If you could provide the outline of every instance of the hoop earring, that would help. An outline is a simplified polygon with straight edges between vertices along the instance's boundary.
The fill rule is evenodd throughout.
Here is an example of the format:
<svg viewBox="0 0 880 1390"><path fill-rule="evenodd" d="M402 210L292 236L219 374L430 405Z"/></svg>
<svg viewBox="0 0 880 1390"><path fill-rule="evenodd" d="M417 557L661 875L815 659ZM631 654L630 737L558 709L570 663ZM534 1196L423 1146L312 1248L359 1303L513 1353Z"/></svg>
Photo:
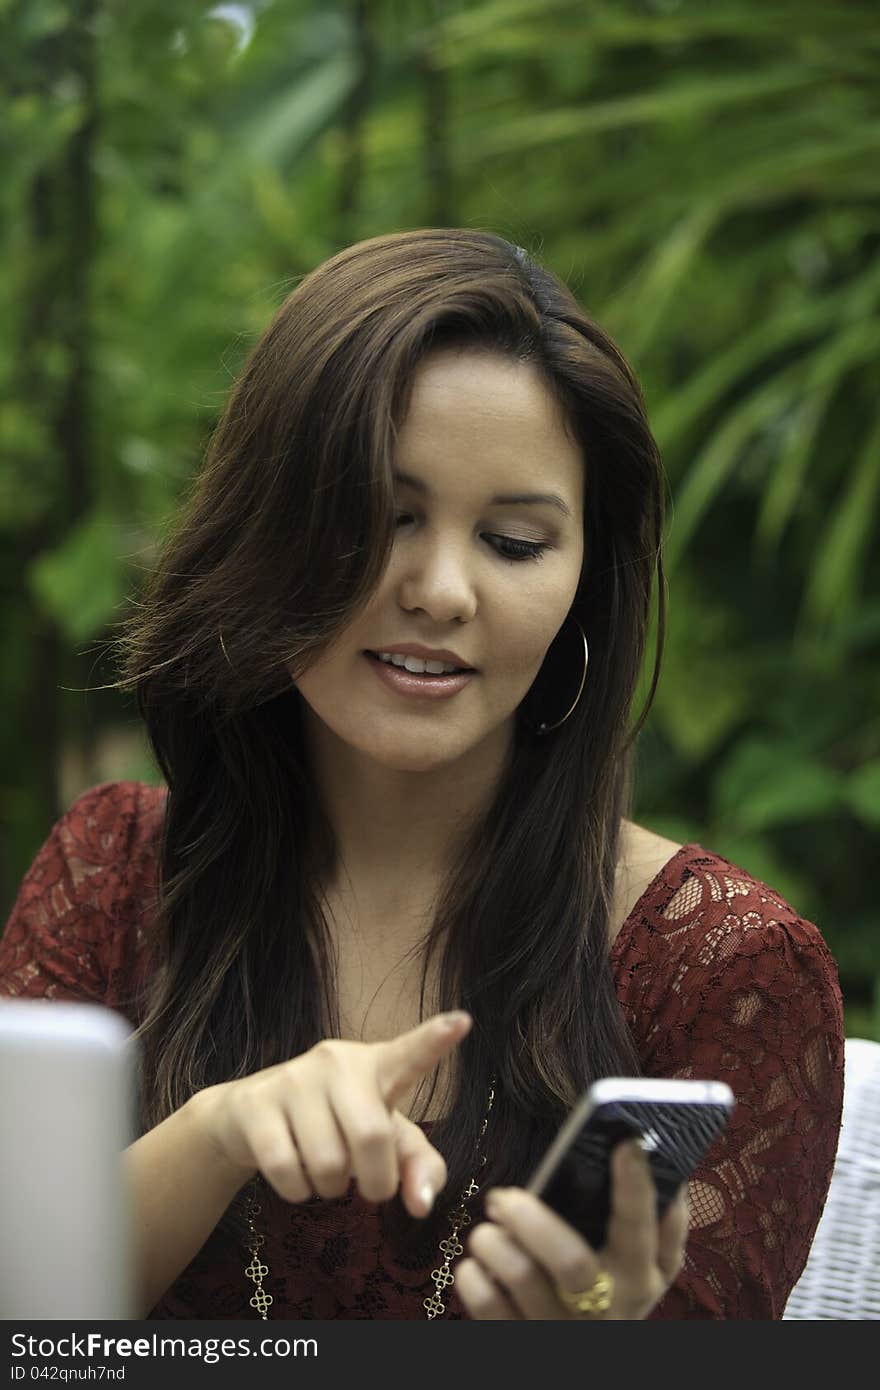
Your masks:
<svg viewBox="0 0 880 1390"><path fill-rule="evenodd" d="M589 652L587 638L582 626L573 614L568 614L577 625L583 646L583 666L576 694L571 704L562 718L550 724L545 721L535 722L525 714L523 716L523 721L528 729L537 737L542 737L561 726L573 712L579 702L585 683L589 659ZM546 675L545 668L549 663L547 657L537 680Z"/></svg>

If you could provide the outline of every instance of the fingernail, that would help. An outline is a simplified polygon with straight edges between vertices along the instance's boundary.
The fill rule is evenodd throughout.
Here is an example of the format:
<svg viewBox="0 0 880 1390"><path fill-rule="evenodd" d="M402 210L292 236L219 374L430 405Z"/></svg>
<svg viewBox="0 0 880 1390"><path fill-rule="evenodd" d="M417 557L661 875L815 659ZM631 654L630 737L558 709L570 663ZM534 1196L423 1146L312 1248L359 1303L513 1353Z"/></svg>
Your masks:
<svg viewBox="0 0 880 1390"><path fill-rule="evenodd" d="M456 1010L441 1015L440 1020L441 1026L445 1029L451 1029L457 1026L461 1022L465 1020L469 1021L470 1015L462 1010Z"/></svg>
<svg viewBox="0 0 880 1390"><path fill-rule="evenodd" d="M418 1194L421 1201L428 1212L433 1204L435 1194L432 1185L428 1182L424 1182L420 1188Z"/></svg>

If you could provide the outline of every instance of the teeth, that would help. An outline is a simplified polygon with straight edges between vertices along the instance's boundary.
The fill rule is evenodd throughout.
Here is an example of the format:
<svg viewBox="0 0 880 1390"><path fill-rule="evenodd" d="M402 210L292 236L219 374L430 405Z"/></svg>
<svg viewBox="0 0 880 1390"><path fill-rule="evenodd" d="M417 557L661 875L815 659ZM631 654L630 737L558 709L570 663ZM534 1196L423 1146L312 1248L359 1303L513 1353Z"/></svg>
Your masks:
<svg viewBox="0 0 880 1390"><path fill-rule="evenodd" d="M411 655L392 654L377 652L378 658L387 664L391 664L407 670L412 673L425 674L436 674L453 673L462 669L452 665L432 660L426 661Z"/></svg>

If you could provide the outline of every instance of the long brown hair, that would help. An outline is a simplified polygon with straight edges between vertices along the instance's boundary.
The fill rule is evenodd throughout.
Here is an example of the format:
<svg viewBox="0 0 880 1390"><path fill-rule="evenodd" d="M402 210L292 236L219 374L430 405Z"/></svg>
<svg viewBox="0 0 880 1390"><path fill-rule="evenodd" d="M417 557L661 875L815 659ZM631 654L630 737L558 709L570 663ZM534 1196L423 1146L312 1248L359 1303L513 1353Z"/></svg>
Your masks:
<svg viewBox="0 0 880 1390"><path fill-rule="evenodd" d="M152 576L116 642L121 689L132 690L169 793L161 836L155 956L139 1030L140 1123L149 1130L201 1089L301 1054L323 1037L322 1018L338 1019L319 889L334 861L334 839L309 782L297 692L292 682L350 622L380 581L394 541L393 450L417 365L434 347L473 344L534 365L558 398L583 452L585 470L584 567L571 609L590 641L590 665L581 700L562 727L538 739L519 712L513 747L487 813L464 832L424 948L422 1006L430 958L439 953L440 1008L467 1007L475 1024L460 1048L460 1077L453 1113L431 1132L448 1165L448 1183L434 1210L443 1214L470 1179L491 1077L497 1080L482 1183L522 1183L568 1107L592 1078L640 1070L608 964L609 917L622 816L631 814L634 742L654 698L662 652L665 610L661 546L665 479L637 380L619 350L557 277L499 236L485 231L440 228L379 236L346 248L308 274L283 303L244 365ZM658 647L648 701L634 729L627 726L644 654L655 568L658 576ZM411 1221L397 1198L382 1215L397 1240L424 1240L425 1224ZM241 1236L241 1212L234 1202L220 1225ZM565 713L541 685L547 721Z"/></svg>

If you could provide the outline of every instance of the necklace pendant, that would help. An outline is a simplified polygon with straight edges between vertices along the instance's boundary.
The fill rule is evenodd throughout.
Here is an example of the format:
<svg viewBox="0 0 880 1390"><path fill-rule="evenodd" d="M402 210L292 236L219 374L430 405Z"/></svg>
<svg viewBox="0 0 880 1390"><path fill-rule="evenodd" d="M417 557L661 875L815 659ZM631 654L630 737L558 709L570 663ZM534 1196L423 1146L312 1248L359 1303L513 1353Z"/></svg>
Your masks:
<svg viewBox="0 0 880 1390"><path fill-rule="evenodd" d="M446 1311L445 1306L440 1299L436 1291L432 1296L423 1300L423 1306L429 1319L442 1315Z"/></svg>
<svg viewBox="0 0 880 1390"><path fill-rule="evenodd" d="M257 1310L263 1320L268 1320L267 1315L268 1308L274 1301L273 1296L268 1294L260 1287L254 1296L249 1300L250 1304Z"/></svg>
<svg viewBox="0 0 880 1390"><path fill-rule="evenodd" d="M455 1234L439 1242L439 1248L450 1261L459 1255L463 1253L463 1247Z"/></svg>

